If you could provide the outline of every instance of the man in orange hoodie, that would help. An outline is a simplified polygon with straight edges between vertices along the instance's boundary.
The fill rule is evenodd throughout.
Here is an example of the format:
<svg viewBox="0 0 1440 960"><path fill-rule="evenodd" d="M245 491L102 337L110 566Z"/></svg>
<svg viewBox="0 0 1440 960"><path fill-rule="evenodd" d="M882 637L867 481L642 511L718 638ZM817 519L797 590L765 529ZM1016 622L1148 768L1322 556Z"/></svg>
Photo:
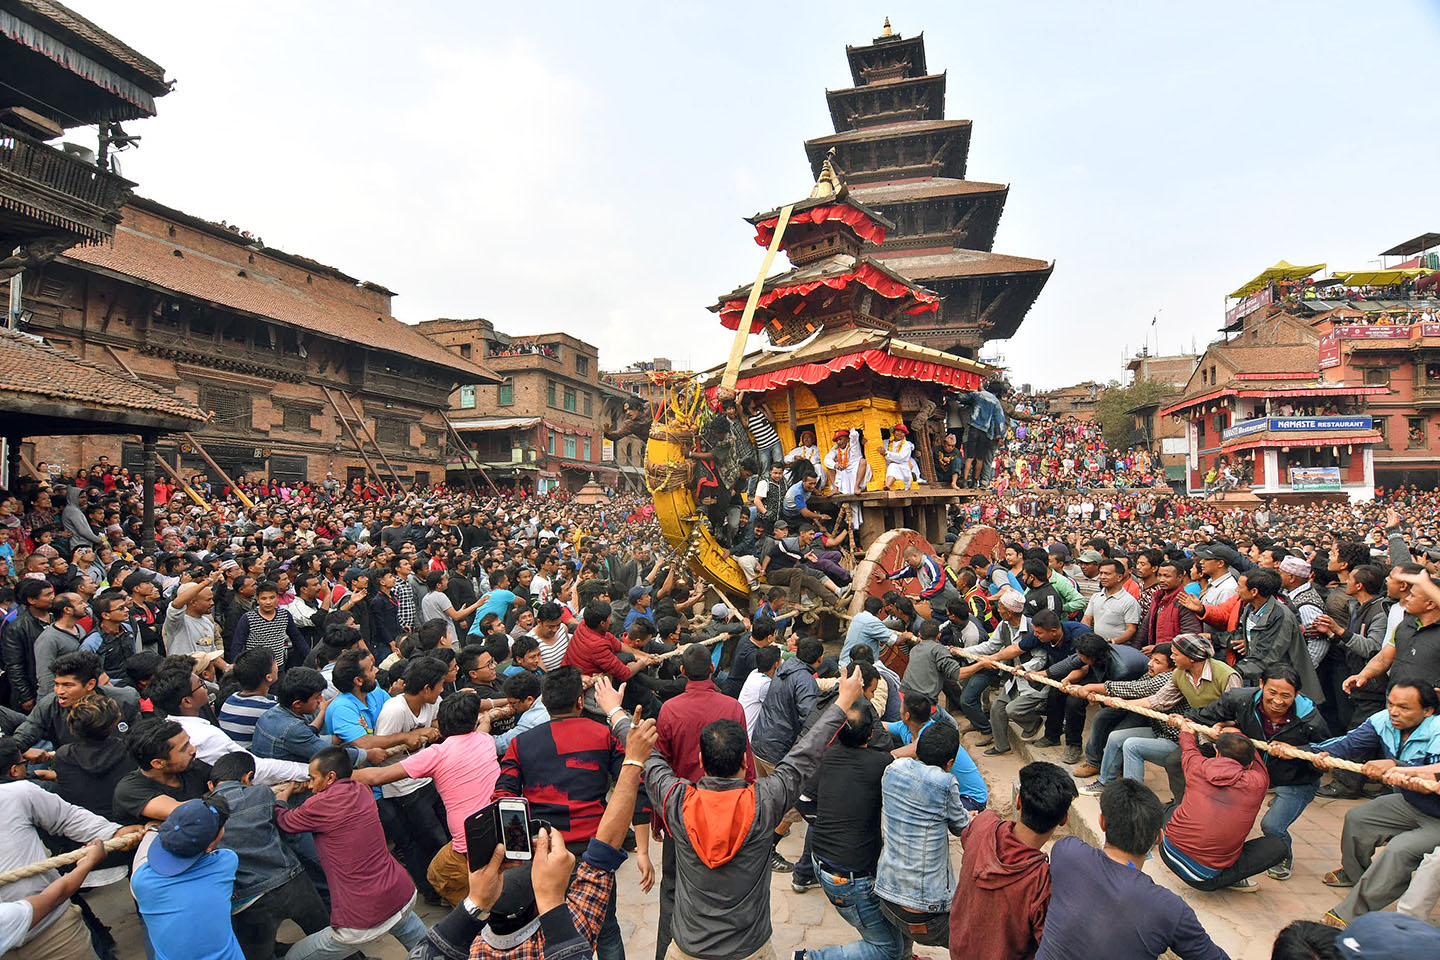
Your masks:
<svg viewBox="0 0 1440 960"><path fill-rule="evenodd" d="M1042 849L1057 828L1067 822L1070 806L1078 791L1068 772L1053 763L1033 762L1019 770L1019 792L1016 802L1018 822L1005 821L989 810L976 814L960 835L964 852L956 892L950 911L949 949L952 960L1027 960L1034 957L1043 932L1051 885L1048 860Z"/></svg>
<svg viewBox="0 0 1440 960"><path fill-rule="evenodd" d="M847 712L860 696L864 682L858 665L840 680L837 697L767 777L748 784L743 775L748 743L744 726L728 718L709 723L700 734L700 754L705 776L694 783L676 776L666 759L654 753L645 763L644 781L648 796L662 813L669 842L675 844L676 885L670 957L707 959L746 957L771 948L770 869L774 830L818 767L822 752L845 720Z"/></svg>

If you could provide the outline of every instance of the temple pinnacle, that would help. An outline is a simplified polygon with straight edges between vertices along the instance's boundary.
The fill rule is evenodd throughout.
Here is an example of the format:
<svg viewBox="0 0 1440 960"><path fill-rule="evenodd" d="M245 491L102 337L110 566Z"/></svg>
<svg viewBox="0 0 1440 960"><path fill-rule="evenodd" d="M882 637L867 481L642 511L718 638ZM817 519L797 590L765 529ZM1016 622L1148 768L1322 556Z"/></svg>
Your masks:
<svg viewBox="0 0 1440 960"><path fill-rule="evenodd" d="M888 37L893 35L890 20L887 15L884 20L881 35L883 37Z"/></svg>
<svg viewBox="0 0 1440 960"><path fill-rule="evenodd" d="M841 192L843 185L832 163L836 149L832 147L827 153L823 162L821 171L810 196L813 199L818 199L837 196Z"/></svg>

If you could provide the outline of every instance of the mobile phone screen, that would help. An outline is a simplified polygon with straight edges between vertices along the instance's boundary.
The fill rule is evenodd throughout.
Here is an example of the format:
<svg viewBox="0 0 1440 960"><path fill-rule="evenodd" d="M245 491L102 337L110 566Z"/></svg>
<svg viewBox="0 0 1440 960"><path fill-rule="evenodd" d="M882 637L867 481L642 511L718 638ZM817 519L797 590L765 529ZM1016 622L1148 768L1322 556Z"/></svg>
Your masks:
<svg viewBox="0 0 1440 960"><path fill-rule="evenodd" d="M499 811L501 837L507 854L518 853L529 855L531 850L527 814L523 806L511 807L502 804Z"/></svg>

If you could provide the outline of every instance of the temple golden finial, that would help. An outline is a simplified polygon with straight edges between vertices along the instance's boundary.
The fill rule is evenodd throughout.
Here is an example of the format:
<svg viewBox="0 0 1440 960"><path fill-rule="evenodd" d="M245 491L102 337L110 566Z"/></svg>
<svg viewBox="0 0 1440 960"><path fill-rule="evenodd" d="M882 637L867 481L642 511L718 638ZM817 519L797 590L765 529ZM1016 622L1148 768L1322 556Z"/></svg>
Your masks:
<svg viewBox="0 0 1440 960"><path fill-rule="evenodd" d="M890 20L887 15L884 20L881 33L881 37L888 37L893 35Z"/></svg>
<svg viewBox="0 0 1440 960"><path fill-rule="evenodd" d="M827 153L823 162L821 171L810 196L813 199L819 199L833 197L839 194L843 187L842 183L833 165L833 159L836 149L832 147Z"/></svg>

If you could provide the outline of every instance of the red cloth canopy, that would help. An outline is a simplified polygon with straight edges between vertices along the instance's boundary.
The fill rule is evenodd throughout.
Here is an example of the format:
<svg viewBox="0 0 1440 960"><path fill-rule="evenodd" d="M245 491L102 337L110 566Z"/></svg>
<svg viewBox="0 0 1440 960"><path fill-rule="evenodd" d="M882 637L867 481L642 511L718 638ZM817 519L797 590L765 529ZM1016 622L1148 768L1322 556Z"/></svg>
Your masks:
<svg viewBox="0 0 1440 960"><path fill-rule="evenodd" d="M808 223L818 224L828 221L839 221L848 225L864 240L878 245L884 241L886 234L885 228L861 211L846 204L832 204L814 207L791 216L790 224ZM778 216L756 223L756 243L764 248L769 246L778 222Z"/></svg>
<svg viewBox="0 0 1440 960"><path fill-rule="evenodd" d="M742 376L737 380L736 389L742 392L763 392L796 383L817 384L840 372L865 366L884 376L937 383L963 390L974 390L982 384L982 377L976 373L932 362L896 357L881 349L869 349L859 352L841 355L828 360L772 370L750 376ZM716 389L712 387L706 392L713 395Z"/></svg>
<svg viewBox="0 0 1440 960"><path fill-rule="evenodd" d="M912 298L915 303L903 311L909 315L939 310L939 296L922 291L894 279L872 264L861 262L856 270L828 278L789 285L779 285L761 294L757 307L768 307L776 301L788 296L804 296L821 287L842 290L853 282L858 283L888 299ZM720 312L722 325L729 329L736 329L744 312L745 300L736 299L724 302ZM764 328L764 321L753 318L750 333L760 333Z"/></svg>

